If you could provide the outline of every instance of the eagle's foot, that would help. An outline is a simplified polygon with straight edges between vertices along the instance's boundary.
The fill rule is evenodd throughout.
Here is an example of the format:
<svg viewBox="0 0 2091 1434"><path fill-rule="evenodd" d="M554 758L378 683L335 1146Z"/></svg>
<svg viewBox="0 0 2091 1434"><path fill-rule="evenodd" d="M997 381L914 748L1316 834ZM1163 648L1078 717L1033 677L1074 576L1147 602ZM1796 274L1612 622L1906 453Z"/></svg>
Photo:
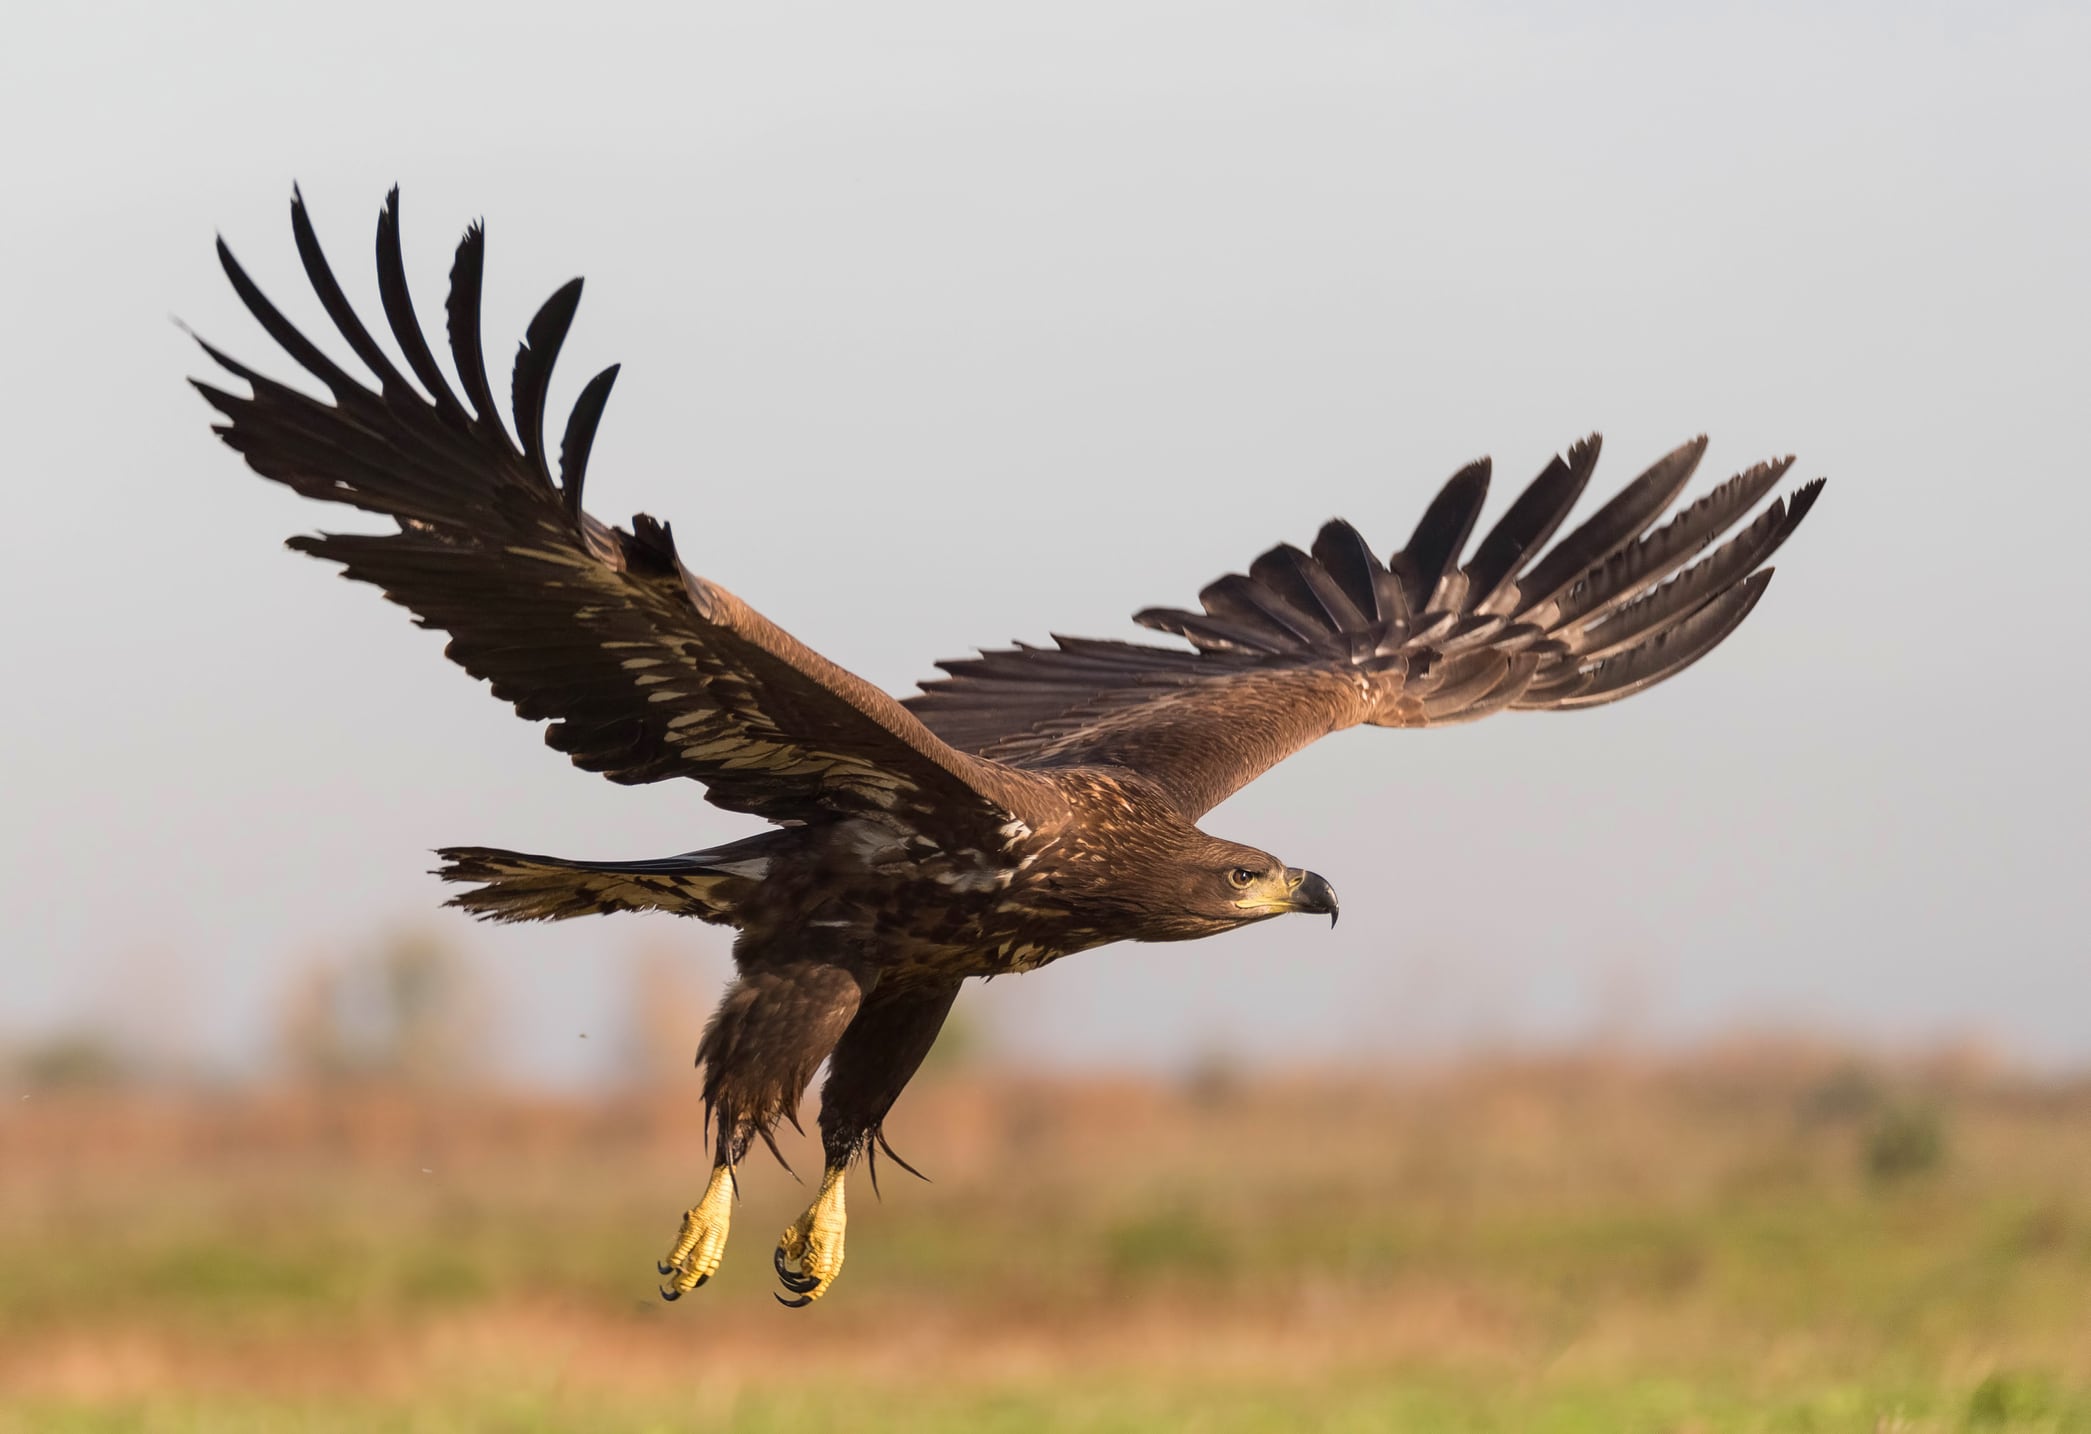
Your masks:
<svg viewBox="0 0 2091 1434"><path fill-rule="evenodd" d="M716 1166L701 1202L685 1214L678 1240L666 1259L656 1265L660 1274L671 1277L659 1290L663 1299L671 1302L708 1281L721 1263L728 1237L735 1187L732 1166Z"/></svg>
<svg viewBox="0 0 2091 1434"><path fill-rule="evenodd" d="M778 1278L793 1297L775 1296L786 1307L804 1307L823 1295L839 1273L844 1259L845 1212L843 1168L828 1168L818 1194L808 1209L785 1229L775 1253L774 1263Z"/></svg>

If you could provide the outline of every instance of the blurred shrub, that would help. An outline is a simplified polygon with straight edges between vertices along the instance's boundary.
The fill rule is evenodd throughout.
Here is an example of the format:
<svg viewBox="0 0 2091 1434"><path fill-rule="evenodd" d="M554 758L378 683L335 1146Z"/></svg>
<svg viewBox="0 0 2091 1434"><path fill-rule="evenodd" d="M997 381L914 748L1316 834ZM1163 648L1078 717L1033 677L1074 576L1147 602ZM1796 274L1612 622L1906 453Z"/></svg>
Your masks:
<svg viewBox="0 0 2091 1434"><path fill-rule="evenodd" d="M1907 1101L1885 1106L1867 1126L1863 1147L1863 1166L1868 1177L1884 1184L1932 1173L1944 1163L1946 1147L1943 1117L1935 1104L1922 1101Z"/></svg>
<svg viewBox="0 0 2091 1434"><path fill-rule="evenodd" d="M1212 1047L1199 1052L1183 1073L1183 1091L1201 1109L1213 1111L1225 1110L1240 1101L1250 1087L1251 1081L1238 1056L1226 1048Z"/></svg>
<svg viewBox="0 0 2091 1434"><path fill-rule="evenodd" d="M1985 1378L1971 1395L1966 1418L1967 1427L1974 1429L1998 1428L2049 1420L2062 1402L2053 1383L2042 1376L2025 1372L1995 1371Z"/></svg>
<svg viewBox="0 0 2091 1434"><path fill-rule="evenodd" d="M1123 1278L1163 1275L1221 1278L1233 1274L1237 1263L1236 1243L1227 1239L1197 1209L1182 1205L1113 1224L1103 1232L1103 1255L1111 1274Z"/></svg>
<svg viewBox="0 0 2091 1434"><path fill-rule="evenodd" d="M140 1075L137 1063L111 1033L84 1029L58 1033L10 1052L5 1063L27 1087L44 1090L109 1088L125 1084Z"/></svg>
<svg viewBox="0 0 2091 1434"><path fill-rule="evenodd" d="M1865 1176L1878 1183L1892 1183L1931 1173L1944 1165L1947 1149L1944 1115L1935 1098L1896 1095L1887 1081L1860 1064L1847 1064L1805 1089L1797 1101L1797 1113L1803 1127L1828 1127L1856 1132L1858 1162Z"/></svg>
<svg viewBox="0 0 2091 1434"><path fill-rule="evenodd" d="M1852 1125L1878 1114L1887 1103L1887 1093L1880 1079L1861 1065L1847 1064L1805 1089L1799 1103L1799 1115L1804 1125Z"/></svg>
<svg viewBox="0 0 2091 1434"><path fill-rule="evenodd" d="M341 966L314 966L294 987L279 1020L278 1051L292 1075L319 1082L378 1081L415 1085L454 1083L484 1073L483 994L461 954L426 932L397 934Z"/></svg>

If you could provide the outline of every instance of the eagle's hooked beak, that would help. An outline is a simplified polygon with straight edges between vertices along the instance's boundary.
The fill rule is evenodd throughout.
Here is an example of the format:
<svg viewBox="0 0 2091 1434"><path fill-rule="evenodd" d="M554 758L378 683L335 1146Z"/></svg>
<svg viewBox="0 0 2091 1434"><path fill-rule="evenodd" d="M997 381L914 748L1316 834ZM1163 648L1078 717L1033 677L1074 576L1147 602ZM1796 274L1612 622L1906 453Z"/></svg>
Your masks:
<svg viewBox="0 0 2091 1434"><path fill-rule="evenodd" d="M1310 871L1287 869L1287 883L1290 890L1289 910L1298 912L1330 915L1333 929L1339 914L1339 903L1334 889L1323 877Z"/></svg>

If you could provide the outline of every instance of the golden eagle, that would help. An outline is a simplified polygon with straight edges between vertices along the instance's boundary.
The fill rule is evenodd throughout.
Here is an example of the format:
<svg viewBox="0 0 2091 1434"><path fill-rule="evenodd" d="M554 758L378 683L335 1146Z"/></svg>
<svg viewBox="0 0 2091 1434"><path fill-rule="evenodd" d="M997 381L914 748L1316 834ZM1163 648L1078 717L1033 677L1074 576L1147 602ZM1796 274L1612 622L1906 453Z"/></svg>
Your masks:
<svg viewBox="0 0 2091 1434"><path fill-rule="evenodd" d="M1292 911L1337 915L1330 883L1263 851L1200 831L1200 815L1296 750L1349 726L1423 727L1471 720L1505 708L1565 710L1613 702L1679 672L1727 637L1761 597L1773 571L1763 565L1813 505L1821 480L1772 501L1707 557L1697 556L1765 500L1792 460L1764 462L1719 485L1657 528L1702 458L1703 437L1669 452L1558 543L1546 546L1589 482L1600 446L1594 435L1553 459L1466 557L1491 476L1485 458L1449 479L1402 548L1383 561L1348 522L1328 522L1307 551L1282 543L1200 593L1200 610L1148 609L1135 620L1187 640L1189 649L1063 637L940 664L946 675L899 701L803 646L732 594L684 568L668 525L640 515L627 532L582 510L590 446L618 369L600 372L580 392L554 456L545 439L547 384L582 291L578 278L556 291L531 320L512 369L510 436L489 382L480 339L484 230L475 223L457 248L446 305L454 390L417 320L402 265L396 188L377 221L376 266L383 311L405 372L357 316L326 262L300 195L292 199L294 241L318 300L376 389L299 333L218 243L229 281L266 332L332 396L323 403L203 346L250 394L196 384L223 419L215 431L258 473L308 496L384 514L394 531L291 538L451 636L446 651L580 766L624 784L695 778L715 805L767 819L776 829L720 847L647 861L577 861L474 847L443 849L441 876L474 886L451 903L499 922L657 909L735 927L737 973L698 1049L716 1166L661 1268L670 1300L708 1280L725 1246L738 1162L796 1108L817 1066L828 1063L819 1121L827 1168L816 1200L783 1234L774 1263L795 1305L823 1295L843 1263L844 1171L884 1148L882 1121L934 1042L964 979L1026 970L1109 942L1196 939Z"/></svg>

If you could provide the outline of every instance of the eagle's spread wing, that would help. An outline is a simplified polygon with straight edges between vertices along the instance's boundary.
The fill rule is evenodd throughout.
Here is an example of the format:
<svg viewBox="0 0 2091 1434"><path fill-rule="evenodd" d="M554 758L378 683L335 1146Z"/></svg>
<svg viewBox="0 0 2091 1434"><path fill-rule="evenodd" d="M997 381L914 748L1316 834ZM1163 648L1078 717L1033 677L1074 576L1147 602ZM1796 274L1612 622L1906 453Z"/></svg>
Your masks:
<svg viewBox="0 0 2091 1434"><path fill-rule="evenodd" d="M1111 762L1158 780L1192 816L1203 812L1308 742L1350 725L1426 726L1468 721L1504 708L1568 709L1622 699L1680 671L1719 643L1749 613L1772 575L1764 564L1814 503L1820 479L1776 500L1711 555L1685 566L1761 502L1792 462L1762 463L1718 486L1659 528L1653 526L1684 489L1706 446L1702 437L1666 455L1579 527L1541 553L1588 483L1600 447L1595 436L1553 460L1462 563L1489 485L1486 459L1455 474L1429 507L1406 547L1383 564L1347 522L1326 524L1309 553L1283 544L1201 592L1202 612L1146 609L1135 620L1188 639L1195 652L1113 641L1056 638L1054 648L1022 646L940 664L950 676L925 683L907 705L953 746L1024 767Z"/></svg>
<svg viewBox="0 0 2091 1434"><path fill-rule="evenodd" d="M705 783L713 803L785 823L884 812L929 835L979 844L1011 819L1036 780L952 749L889 696L812 652L735 597L682 567L668 526L641 515L629 533L597 522L579 507L590 445L617 369L606 369L583 388L563 433L555 483L543 434L549 374L579 301L579 279L558 290L532 320L514 366L511 401L520 450L503 427L482 360L479 319L484 232L474 224L458 248L447 302L450 346L465 400L450 388L418 323L404 278L395 189L377 225L377 270L388 327L425 395L397 369L355 314L323 257L301 197L293 201L293 229L305 270L330 320L379 384L375 392L330 360L267 300L220 241L220 260L241 298L271 336L333 395L331 405L270 380L205 344L212 359L251 387L251 398L196 384L226 420L217 431L259 473L305 494L392 517L396 532L295 537L291 547L333 561L453 637L446 652L528 719L553 719L546 740L580 766L626 784L689 776Z"/></svg>

